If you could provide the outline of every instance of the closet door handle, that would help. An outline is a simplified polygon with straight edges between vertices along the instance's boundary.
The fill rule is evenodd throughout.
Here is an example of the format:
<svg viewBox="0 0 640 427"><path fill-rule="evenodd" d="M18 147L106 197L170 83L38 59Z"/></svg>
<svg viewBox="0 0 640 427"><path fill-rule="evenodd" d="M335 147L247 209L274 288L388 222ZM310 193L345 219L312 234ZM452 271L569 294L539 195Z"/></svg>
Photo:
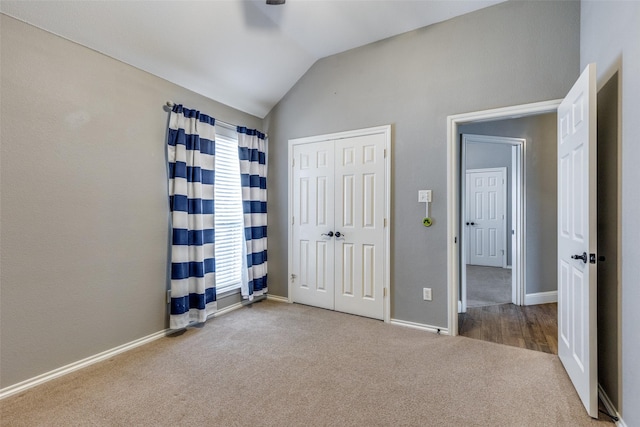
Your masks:
<svg viewBox="0 0 640 427"><path fill-rule="evenodd" d="M335 233L335 237L337 238L344 237L344 234L338 231L336 232Z"/></svg>
<svg viewBox="0 0 640 427"><path fill-rule="evenodd" d="M334 235L333 231L330 231L327 233L320 234L323 236L333 237Z"/></svg>

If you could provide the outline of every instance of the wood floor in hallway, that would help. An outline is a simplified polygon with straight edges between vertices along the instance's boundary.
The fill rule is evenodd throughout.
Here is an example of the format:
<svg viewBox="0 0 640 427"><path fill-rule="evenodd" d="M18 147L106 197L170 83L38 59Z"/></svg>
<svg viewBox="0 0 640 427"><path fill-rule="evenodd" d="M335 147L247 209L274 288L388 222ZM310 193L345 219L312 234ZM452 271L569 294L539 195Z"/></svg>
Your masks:
<svg viewBox="0 0 640 427"><path fill-rule="evenodd" d="M468 308L466 313L459 313L459 334L467 337L554 354L557 354L557 303L551 303L529 306L517 306L513 304L505 304Z"/></svg>

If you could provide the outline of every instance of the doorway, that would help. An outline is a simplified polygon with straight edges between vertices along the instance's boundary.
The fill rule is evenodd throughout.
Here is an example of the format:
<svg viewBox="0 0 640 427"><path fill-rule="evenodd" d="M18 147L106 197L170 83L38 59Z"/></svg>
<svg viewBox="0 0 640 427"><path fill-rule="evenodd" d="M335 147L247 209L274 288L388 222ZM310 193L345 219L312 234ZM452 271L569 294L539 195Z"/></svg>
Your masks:
<svg viewBox="0 0 640 427"><path fill-rule="evenodd" d="M557 113L549 113L464 124L460 126L461 156L460 196L461 216L460 256L461 260L460 283L461 295L460 334L470 337L482 337L486 340L516 344L522 347L553 353L557 350L557 305L556 235L557 209L556 161ZM470 168L486 167L488 171L504 167L509 171L505 179L507 200L503 211L506 219L510 220L507 228L510 239L502 242L506 256L494 263L494 267L477 267L477 258L469 255L478 250L473 239L477 227L466 223L476 221L469 211L473 209L473 200L483 196L476 194L469 198L470 189L466 177ZM494 217L502 211L496 207Z"/></svg>
<svg viewBox="0 0 640 427"><path fill-rule="evenodd" d="M555 130L555 116L560 100L544 102L464 114L448 117L448 138L449 142L448 161L448 194L452 195L448 200L448 217L460 219L448 223L448 238L449 330L452 335L458 335L458 313L462 307L462 288L464 253L461 249L464 238L464 226L462 211L464 202L461 190L463 185L461 172L464 146L461 142L460 136L461 132L477 135L480 127L488 127L491 123L501 121L516 121L523 118L553 114L549 126ZM528 146L522 148L522 157L529 159L522 166L522 177L527 176L527 185L522 184L522 235L529 237L525 243L524 238L514 246L519 253L513 259L525 260L525 251L527 263L519 266L523 287L518 303L526 305L557 302L557 293L556 282L555 271L547 266L555 266L556 250L555 219L550 223L539 215L528 215L524 223L525 210L530 204L530 192L526 191L526 203L524 193L534 181L528 179L532 172L551 188L541 188L541 195L534 197L534 207L552 212L556 211L555 192L556 184L555 159L549 163L552 167L547 169L543 160L535 156ZM555 153L555 137L549 144L551 153ZM529 268L529 264L541 264L541 268ZM533 143L539 143L539 137L531 138ZM510 132L506 136L522 134ZM534 236L526 230L535 231ZM546 262L546 256L552 261ZM539 169L529 168L533 165Z"/></svg>
<svg viewBox="0 0 640 427"><path fill-rule="evenodd" d="M465 126L461 126L461 172L460 181L461 225L462 233L460 237L461 258L460 285L460 312L466 312L468 306L475 307L508 303L522 305L525 285L524 281L525 231L525 139L499 136L470 134L465 133ZM475 128L480 131L485 129Z"/></svg>
<svg viewBox="0 0 640 427"><path fill-rule="evenodd" d="M466 298L463 298L463 311L465 305L474 307L511 302L512 274L507 265L507 186L506 167L474 169L466 168L464 199L466 206L463 210L465 214L465 237L463 241L466 247L462 249L467 260L463 265L465 279L462 285L466 290Z"/></svg>

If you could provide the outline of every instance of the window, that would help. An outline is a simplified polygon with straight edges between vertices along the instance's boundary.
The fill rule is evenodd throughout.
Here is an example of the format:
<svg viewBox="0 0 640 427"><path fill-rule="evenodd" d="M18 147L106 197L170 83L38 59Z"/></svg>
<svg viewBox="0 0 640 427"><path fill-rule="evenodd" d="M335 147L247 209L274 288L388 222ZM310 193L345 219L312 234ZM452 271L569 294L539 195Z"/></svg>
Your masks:
<svg viewBox="0 0 640 427"><path fill-rule="evenodd" d="M240 288L243 273L244 223L240 177L237 135L235 129L231 130L221 126L216 126L215 169L215 248L216 270L216 291L217 295Z"/></svg>

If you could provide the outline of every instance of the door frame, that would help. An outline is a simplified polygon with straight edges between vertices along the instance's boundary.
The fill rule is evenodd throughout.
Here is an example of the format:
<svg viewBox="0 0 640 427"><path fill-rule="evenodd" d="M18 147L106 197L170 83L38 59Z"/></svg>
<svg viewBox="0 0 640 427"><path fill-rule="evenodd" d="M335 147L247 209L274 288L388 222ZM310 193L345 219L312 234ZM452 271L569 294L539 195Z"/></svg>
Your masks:
<svg viewBox="0 0 640 427"><path fill-rule="evenodd" d="M511 302L516 305L525 305L526 275L526 139L520 138L466 134L462 134L461 173L466 170L466 152L467 144L478 144L489 143L511 145L511 198L512 210L511 214L512 234L507 230L505 221L505 231L504 241L506 249L507 234L511 236L512 274L512 280L511 287L512 291ZM466 268L460 268L460 288L461 294L459 312L466 312ZM467 237L463 231L460 246L462 252L461 267L466 265L466 254L465 247L468 243ZM466 195L466 181L461 179L461 195ZM461 213L466 211L466 197L461 197ZM506 265L506 255L504 263Z"/></svg>
<svg viewBox="0 0 640 427"><path fill-rule="evenodd" d="M341 139L379 134L384 135L384 162L385 166L384 189L385 193L384 208L384 240L383 309L383 322L390 323L390 277L391 265L390 258L391 198L391 135L392 131L391 124L373 127L341 132L290 139L288 143L288 219L288 269L287 273L288 281L288 302L293 304L292 291L293 251L293 214L294 210L292 193L293 189L293 149L295 145L337 140Z"/></svg>
<svg viewBox="0 0 640 427"><path fill-rule="evenodd" d="M458 127L465 124L488 121L517 118L548 113L556 113L562 99L552 100L460 114L447 116L447 204L447 269L448 297L448 326L449 334L453 336L458 335L458 315L461 257L459 240L461 235L460 224L461 214L460 205L461 155L461 148Z"/></svg>

